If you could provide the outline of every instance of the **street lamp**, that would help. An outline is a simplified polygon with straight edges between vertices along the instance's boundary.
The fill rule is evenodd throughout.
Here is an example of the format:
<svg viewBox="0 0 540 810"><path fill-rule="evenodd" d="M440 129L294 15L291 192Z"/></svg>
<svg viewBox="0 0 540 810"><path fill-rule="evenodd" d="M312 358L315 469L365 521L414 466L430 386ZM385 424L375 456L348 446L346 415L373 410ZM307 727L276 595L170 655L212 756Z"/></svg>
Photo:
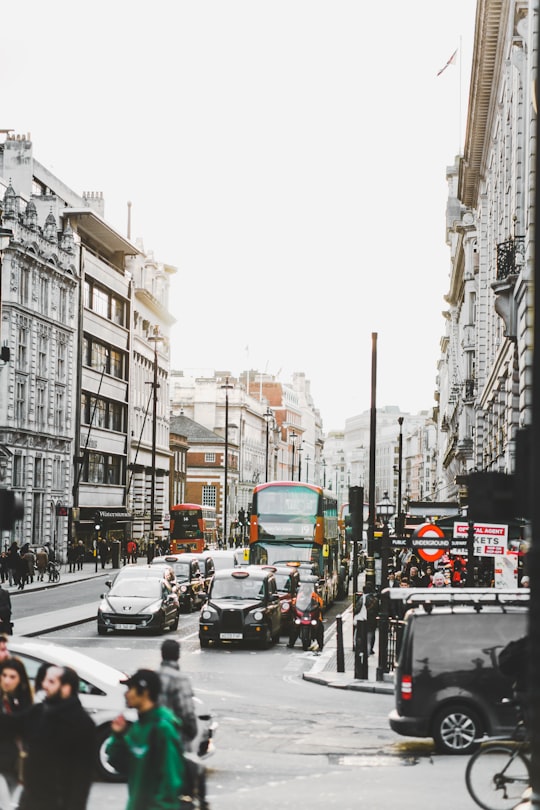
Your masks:
<svg viewBox="0 0 540 810"><path fill-rule="evenodd" d="M298 450L298 481L301 481L301 477L302 457L302 451L303 453L302 443L300 443Z"/></svg>
<svg viewBox="0 0 540 810"><path fill-rule="evenodd" d="M154 343L153 376L152 388L153 390L152 435L151 456L151 472L150 527L150 541L154 540L155 483L156 467L156 448L157 426L157 401L158 403L157 391L159 387L158 380L158 353L157 355L158 343L164 342L164 337L160 334L158 326L155 326L153 334L148 337L148 340Z"/></svg>
<svg viewBox="0 0 540 810"><path fill-rule="evenodd" d="M377 516L383 522L383 529L381 551L381 607L379 617L379 657L376 677L378 681L382 681L384 672L388 671L387 657L388 643L389 601L388 593L382 593L388 586L389 533L388 526L389 521L395 510L394 504L390 500L385 490L383 498L380 502L376 504Z"/></svg>
<svg viewBox="0 0 540 810"><path fill-rule="evenodd" d="M397 531L399 538L403 537L404 532L403 519L402 488L402 466L403 444L403 434L402 429L404 417L398 417L399 431L398 458L398 518Z"/></svg>
<svg viewBox="0 0 540 810"><path fill-rule="evenodd" d="M224 534L223 534L225 545L226 547L228 545L227 538L227 520L228 498L228 439L229 417L229 402L228 391L234 387L233 385L229 383L229 378L227 375L225 384L220 387L225 390L225 447L224 470L224 509L223 518Z"/></svg>
<svg viewBox="0 0 540 810"><path fill-rule="evenodd" d="M294 481L295 455L296 439L298 438L298 434L293 430L288 434L292 444L292 453L291 476L291 481Z"/></svg>
<svg viewBox="0 0 540 810"><path fill-rule="evenodd" d="M327 463L325 459L324 458L322 462L323 472L323 486L325 489L326 485L326 469Z"/></svg>
<svg viewBox="0 0 540 810"><path fill-rule="evenodd" d="M266 434L265 457L265 482L269 481L268 480L268 472L269 450L269 428L270 420L274 419L272 410L268 406L266 411L263 415L265 419L266 423Z"/></svg>

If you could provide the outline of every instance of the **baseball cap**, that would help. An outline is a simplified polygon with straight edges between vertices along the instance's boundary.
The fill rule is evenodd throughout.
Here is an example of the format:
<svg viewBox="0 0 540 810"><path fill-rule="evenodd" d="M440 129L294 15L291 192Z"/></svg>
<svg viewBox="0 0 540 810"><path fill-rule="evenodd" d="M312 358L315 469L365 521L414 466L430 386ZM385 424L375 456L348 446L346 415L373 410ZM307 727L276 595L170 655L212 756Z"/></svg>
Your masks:
<svg viewBox="0 0 540 810"><path fill-rule="evenodd" d="M120 681L121 684L125 684L128 688L135 687L141 690L148 690L151 694L158 695L161 689L161 681L159 675L155 671L147 669L139 669L132 675L125 679Z"/></svg>

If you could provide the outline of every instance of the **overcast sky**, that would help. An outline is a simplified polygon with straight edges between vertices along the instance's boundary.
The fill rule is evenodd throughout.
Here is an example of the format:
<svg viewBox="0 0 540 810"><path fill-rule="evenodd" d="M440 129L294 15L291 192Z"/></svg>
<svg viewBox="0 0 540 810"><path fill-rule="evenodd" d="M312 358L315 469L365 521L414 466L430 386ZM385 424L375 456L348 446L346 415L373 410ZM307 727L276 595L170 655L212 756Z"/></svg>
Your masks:
<svg viewBox="0 0 540 810"><path fill-rule="evenodd" d="M76 191L103 191L106 220L126 234L128 201L132 201L132 238L140 237L158 260L177 266L170 308L178 320L173 330L172 364L175 369L228 369L235 375L248 366L288 379L293 371L305 371L326 430L343 428L345 419L370 407L372 333L377 333L377 405L397 405L409 412L432 408L450 267L449 250L445 243L446 171L462 148L466 119L476 0L388 0L384 3L343 0L153 0L95 0L91 5L61 0L28 0L4 5L2 12L0 94L0 127L31 134L36 158ZM456 60L437 76L457 48Z"/></svg>

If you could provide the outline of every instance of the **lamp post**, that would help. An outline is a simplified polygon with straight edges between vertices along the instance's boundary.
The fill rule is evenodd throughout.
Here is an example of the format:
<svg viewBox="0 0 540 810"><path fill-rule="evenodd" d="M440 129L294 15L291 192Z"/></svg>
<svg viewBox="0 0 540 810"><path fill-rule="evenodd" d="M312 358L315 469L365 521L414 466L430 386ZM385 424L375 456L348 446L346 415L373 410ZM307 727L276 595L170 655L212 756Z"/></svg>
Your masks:
<svg viewBox="0 0 540 810"><path fill-rule="evenodd" d="M310 483L309 482L309 463L311 460L309 453L308 453L305 460L306 462L306 482Z"/></svg>
<svg viewBox="0 0 540 810"><path fill-rule="evenodd" d="M403 434L402 429L404 417L398 417L399 431L398 458L398 501L397 505L398 511L398 518L397 531L399 538L403 537L404 532L403 519L402 488L402 466L403 444Z"/></svg>
<svg viewBox="0 0 540 810"><path fill-rule="evenodd" d="M157 406L158 400L157 391L159 386L158 381L158 356L157 352L158 344L164 340L164 337L160 334L158 326L155 326L153 334L147 339L154 343L153 375L152 390L153 388L152 434L151 457L151 482L150 505L150 540L154 541L154 523L155 501L155 479L156 457L157 419Z"/></svg>
<svg viewBox="0 0 540 810"><path fill-rule="evenodd" d="M324 458L322 462L323 472L323 486L325 489L326 485L326 466L327 464L325 459Z"/></svg>
<svg viewBox="0 0 540 810"><path fill-rule="evenodd" d="M385 490L383 498L376 506L378 519L382 520L383 528L381 551L381 603L379 617L379 657L376 677L378 681L382 681L384 672L388 671L387 655L388 647L389 598L388 593L383 593L388 587L389 534L388 525L390 518L394 513L395 509L394 505L390 500Z"/></svg>
<svg viewBox="0 0 540 810"><path fill-rule="evenodd" d="M265 482L269 481L268 480L268 472L269 450L269 424L271 419L273 419L273 412L268 406L266 411L263 415L265 419L266 425L266 433L265 456Z"/></svg>
<svg viewBox="0 0 540 810"><path fill-rule="evenodd" d="M301 481L301 477L302 457L302 451L303 453L302 443L300 443L300 445L298 449L298 481Z"/></svg>
<svg viewBox="0 0 540 810"><path fill-rule="evenodd" d="M292 453L291 476L291 481L294 481L295 457L296 438L298 438L298 435L293 429L289 435L292 445Z"/></svg>
<svg viewBox="0 0 540 810"><path fill-rule="evenodd" d="M224 508L223 516L224 538L225 545L227 548L227 520L228 498L228 452L229 404L228 391L233 388L233 385L229 383L229 377L226 377L226 382L220 387L225 390L225 447L224 470L224 496L223 500Z"/></svg>

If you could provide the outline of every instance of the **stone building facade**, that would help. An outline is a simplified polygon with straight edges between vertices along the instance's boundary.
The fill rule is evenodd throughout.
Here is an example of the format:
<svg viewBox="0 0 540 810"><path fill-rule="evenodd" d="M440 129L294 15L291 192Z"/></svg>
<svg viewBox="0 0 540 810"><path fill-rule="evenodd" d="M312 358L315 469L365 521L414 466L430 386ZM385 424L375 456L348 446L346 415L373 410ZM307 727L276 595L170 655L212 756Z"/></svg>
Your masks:
<svg viewBox="0 0 540 810"><path fill-rule="evenodd" d="M461 477L472 471L515 472L517 431L531 422L533 232L536 147L536 113L533 92L537 68L537 2L511 2L507 0L478 0L469 106L464 153L448 171L447 239L451 256L450 288L446 296L446 332L442 339L437 394L438 400L437 415L439 431L438 475L448 499L459 497Z"/></svg>

